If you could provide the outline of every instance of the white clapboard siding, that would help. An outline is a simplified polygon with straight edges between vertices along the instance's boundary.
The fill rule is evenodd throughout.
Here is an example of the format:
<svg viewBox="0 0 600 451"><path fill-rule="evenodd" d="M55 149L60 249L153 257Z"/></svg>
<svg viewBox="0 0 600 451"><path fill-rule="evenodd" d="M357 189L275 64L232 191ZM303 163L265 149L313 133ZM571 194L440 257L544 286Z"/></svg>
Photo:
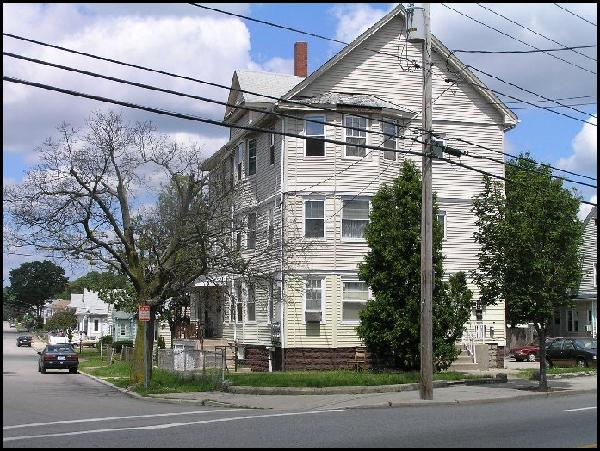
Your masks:
<svg viewBox="0 0 600 451"><path fill-rule="evenodd" d="M589 292L596 291L597 287L594 283L594 265L597 261L597 225L596 221L597 213L595 209L588 217L585 225L583 237L583 261L582 268L583 274L579 292Z"/></svg>

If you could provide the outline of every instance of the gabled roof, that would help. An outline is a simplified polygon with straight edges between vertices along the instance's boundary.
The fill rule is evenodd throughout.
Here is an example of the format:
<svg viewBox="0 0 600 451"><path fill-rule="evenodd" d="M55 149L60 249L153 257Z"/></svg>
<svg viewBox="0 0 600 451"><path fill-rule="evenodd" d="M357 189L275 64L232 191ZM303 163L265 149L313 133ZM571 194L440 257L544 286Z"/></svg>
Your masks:
<svg viewBox="0 0 600 451"><path fill-rule="evenodd" d="M406 12L405 8L400 4L362 34L344 48L309 76L290 90L283 98L290 99L296 95L333 67L352 51L383 27L394 18L399 15L405 21ZM432 50L442 55L448 61L448 66L458 70L469 82L473 84L473 88L481 95L489 100L491 104L503 114L505 118L505 122L516 126L517 118L516 114L512 111L496 96L490 91L481 87L486 85L478 79L452 52L443 45L439 39L432 35Z"/></svg>
<svg viewBox="0 0 600 451"><path fill-rule="evenodd" d="M586 217L584 221L584 228L593 218L597 218L597 207L594 206L591 210Z"/></svg>

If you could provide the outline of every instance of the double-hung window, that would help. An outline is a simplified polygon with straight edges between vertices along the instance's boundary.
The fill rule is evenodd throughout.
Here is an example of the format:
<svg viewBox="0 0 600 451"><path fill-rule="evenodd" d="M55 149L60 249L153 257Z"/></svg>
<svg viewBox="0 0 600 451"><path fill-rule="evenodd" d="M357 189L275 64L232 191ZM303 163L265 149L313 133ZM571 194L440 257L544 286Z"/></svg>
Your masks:
<svg viewBox="0 0 600 451"><path fill-rule="evenodd" d="M342 237L350 239L364 239L364 230L369 221L369 200L343 200L342 223Z"/></svg>
<svg viewBox="0 0 600 451"><path fill-rule="evenodd" d="M94 321L94 331L96 331L96 333L99 329L99 321L100 320L96 319Z"/></svg>
<svg viewBox="0 0 600 451"><path fill-rule="evenodd" d="M256 145L256 139L253 139L248 141L248 175L252 175L256 174L256 154L257 150Z"/></svg>
<svg viewBox="0 0 600 451"><path fill-rule="evenodd" d="M325 236L324 200L307 200L305 203L305 238L324 238Z"/></svg>
<svg viewBox="0 0 600 451"><path fill-rule="evenodd" d="M447 240L447 227L446 212L444 211L438 211L437 218L438 223L440 223L442 227L443 233L443 240Z"/></svg>
<svg viewBox="0 0 600 451"><path fill-rule="evenodd" d="M305 312L322 312L323 288L324 280L320 278L310 278L306 280L305 299Z"/></svg>
<svg viewBox="0 0 600 451"><path fill-rule="evenodd" d="M346 141L345 152L345 157L356 158L363 158L366 154L366 139L367 119L363 117L359 117L350 115L345 115L345 122ZM359 128L364 130L355 130Z"/></svg>
<svg viewBox="0 0 600 451"><path fill-rule="evenodd" d="M316 121L325 122L325 115L311 115L305 117L305 134L306 138L305 143L305 157L325 157L325 143L323 140L325 137L325 125L311 121Z"/></svg>
<svg viewBox="0 0 600 451"><path fill-rule="evenodd" d="M396 154L398 139L398 130L397 121L388 119L381 122L383 142L383 147L391 150L387 150L383 152L383 158L387 160L396 160Z"/></svg>
<svg viewBox="0 0 600 451"><path fill-rule="evenodd" d="M252 212L248 214L248 222L247 245L247 249L255 249L256 245L256 212Z"/></svg>
<svg viewBox="0 0 600 451"><path fill-rule="evenodd" d="M120 323L119 326L119 335L122 336L126 336L126 324L122 323Z"/></svg>
<svg viewBox="0 0 600 451"><path fill-rule="evenodd" d="M252 322L256 321L256 314L255 291L255 287L252 283L248 285L247 302L247 321Z"/></svg>
<svg viewBox="0 0 600 451"><path fill-rule="evenodd" d="M242 286L241 282L238 282L236 289L236 322L240 323L243 319L243 309L242 290Z"/></svg>
<svg viewBox="0 0 600 451"><path fill-rule="evenodd" d="M268 211L268 219L267 240L269 246L273 243L274 235L274 212L273 208L269 208Z"/></svg>
<svg viewBox="0 0 600 451"><path fill-rule="evenodd" d="M361 281L343 281L343 304L342 321L347 322L359 322L360 320L359 314L366 306L369 297L369 290L367 284Z"/></svg>
<svg viewBox="0 0 600 451"><path fill-rule="evenodd" d="M274 165L275 163L275 135L274 133L270 133L270 144L269 149L270 165Z"/></svg>
<svg viewBox="0 0 600 451"><path fill-rule="evenodd" d="M241 180L242 179L243 171L242 164L244 157L244 143L240 142L237 147L236 163L237 169L237 180Z"/></svg>

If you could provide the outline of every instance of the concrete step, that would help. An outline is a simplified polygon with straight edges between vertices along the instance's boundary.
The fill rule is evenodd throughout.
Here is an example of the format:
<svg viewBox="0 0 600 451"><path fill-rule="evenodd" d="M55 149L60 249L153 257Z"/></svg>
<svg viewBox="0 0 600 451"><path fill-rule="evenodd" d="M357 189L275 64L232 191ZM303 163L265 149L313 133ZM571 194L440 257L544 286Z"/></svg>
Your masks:
<svg viewBox="0 0 600 451"><path fill-rule="evenodd" d="M477 364L470 362L472 363L459 363L453 362L448 369L450 371L461 371L478 370L479 366Z"/></svg>

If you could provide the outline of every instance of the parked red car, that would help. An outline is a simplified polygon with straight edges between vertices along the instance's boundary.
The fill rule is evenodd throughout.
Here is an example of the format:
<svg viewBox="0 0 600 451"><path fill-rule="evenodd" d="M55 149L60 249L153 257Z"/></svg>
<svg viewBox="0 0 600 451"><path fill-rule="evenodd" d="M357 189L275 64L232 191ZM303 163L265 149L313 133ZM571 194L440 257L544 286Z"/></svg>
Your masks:
<svg viewBox="0 0 600 451"><path fill-rule="evenodd" d="M526 360L532 362L536 361L539 357L539 353L540 349L538 345L530 344L528 345L512 349L510 352L514 357L516 361L524 361Z"/></svg>

